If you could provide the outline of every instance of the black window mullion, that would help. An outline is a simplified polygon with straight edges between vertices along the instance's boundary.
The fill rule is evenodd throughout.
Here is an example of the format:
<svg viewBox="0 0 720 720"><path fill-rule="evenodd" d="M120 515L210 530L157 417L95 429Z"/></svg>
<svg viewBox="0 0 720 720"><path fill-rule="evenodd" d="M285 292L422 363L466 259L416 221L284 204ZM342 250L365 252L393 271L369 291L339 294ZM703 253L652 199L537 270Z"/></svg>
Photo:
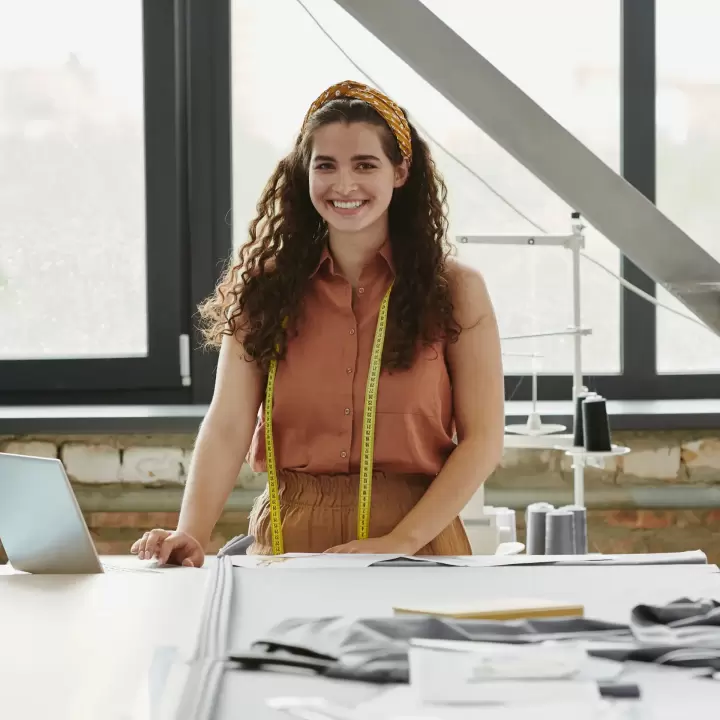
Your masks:
<svg viewBox="0 0 720 720"><path fill-rule="evenodd" d="M621 164L623 177L653 203L656 196L656 68L655 45L655 0L622 0L621 54ZM622 372L630 384L647 382L656 375L656 316L654 304L623 287L621 305ZM655 296L655 282L638 267L623 255L621 262L622 277L648 294Z"/></svg>
<svg viewBox="0 0 720 720"><path fill-rule="evenodd" d="M190 234L189 266L190 300L189 316L193 316L199 303L212 292L232 248L231 210L232 204L232 165L231 40L231 0L187 0L185 18L186 66L186 110L189 167L188 180L188 219ZM212 397L217 354L203 350L195 316L193 327L192 377L192 402L207 403Z"/></svg>
<svg viewBox="0 0 720 720"><path fill-rule="evenodd" d="M181 387L180 362L180 335L187 332L185 295L187 291L182 272L183 263L185 218L184 136L182 122L182 94L177 69L179 51L175 0L143 0L143 13L145 66L145 115L146 183L148 284L148 319L150 356L159 355L154 371L168 374L167 383L173 387Z"/></svg>

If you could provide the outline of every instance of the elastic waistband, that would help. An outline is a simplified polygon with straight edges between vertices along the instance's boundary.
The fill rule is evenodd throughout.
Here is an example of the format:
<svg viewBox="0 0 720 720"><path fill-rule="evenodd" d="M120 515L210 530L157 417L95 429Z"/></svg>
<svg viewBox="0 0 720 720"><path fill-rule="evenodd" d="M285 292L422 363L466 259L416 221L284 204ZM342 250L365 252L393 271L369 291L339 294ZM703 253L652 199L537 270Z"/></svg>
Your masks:
<svg viewBox="0 0 720 720"><path fill-rule="evenodd" d="M313 474L291 471L281 471L278 475L278 485L281 504L332 507L356 507L359 492L360 474ZM419 474L401 474L374 472L372 480L372 504L389 502L393 504L404 501L417 502L427 489L433 477Z"/></svg>

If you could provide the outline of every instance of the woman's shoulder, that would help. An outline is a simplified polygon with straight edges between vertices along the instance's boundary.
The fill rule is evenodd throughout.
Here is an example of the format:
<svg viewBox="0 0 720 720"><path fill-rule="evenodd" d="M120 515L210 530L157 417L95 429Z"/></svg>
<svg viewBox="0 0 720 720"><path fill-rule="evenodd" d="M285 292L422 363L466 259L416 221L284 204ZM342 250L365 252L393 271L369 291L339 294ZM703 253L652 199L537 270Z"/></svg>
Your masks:
<svg viewBox="0 0 720 720"><path fill-rule="evenodd" d="M487 286L483 275L479 269L455 257L449 257L446 262L446 275L450 290L456 321L463 327L472 326L493 310Z"/></svg>
<svg viewBox="0 0 720 720"><path fill-rule="evenodd" d="M450 256L445 260L446 275L451 285L459 283L461 284L477 282L485 283L482 273L475 267L471 265L466 261L461 260L456 256Z"/></svg>

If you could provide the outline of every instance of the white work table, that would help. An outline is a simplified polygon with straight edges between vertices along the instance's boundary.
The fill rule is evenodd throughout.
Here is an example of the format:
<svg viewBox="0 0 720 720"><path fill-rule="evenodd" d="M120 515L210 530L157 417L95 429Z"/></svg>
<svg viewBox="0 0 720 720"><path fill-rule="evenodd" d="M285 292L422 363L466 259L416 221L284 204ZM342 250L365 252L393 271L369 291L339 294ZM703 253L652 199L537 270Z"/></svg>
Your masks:
<svg viewBox="0 0 720 720"><path fill-rule="evenodd" d="M179 648L186 654L197 641L213 558L204 569L173 568L154 573L116 571L94 576L0 576L0 718L103 719L129 718L142 720L152 717L153 668L164 648ZM588 617L627 623L631 607L642 602L665 603L683 596L720 598L720 571L711 565L669 565L659 566L567 567L526 566L477 568L423 568L291 569L265 568L232 570L232 609L228 645L232 650L245 648L287 617L356 616L390 616L394 604L452 599L462 602L491 597L535 596L582 601ZM352 704L386 691L384 687L271 672L225 672L213 717L222 720L243 716L255 720L286 720L290 716L267 708L266 699L280 695L318 695ZM112 558L103 559L112 564L142 565L133 558Z"/></svg>
<svg viewBox="0 0 720 720"><path fill-rule="evenodd" d="M165 647L191 648L196 641L209 569L169 568L154 572L111 571L95 575L50 575L8 574L0 568L0 717L9 720L41 719L66 720L144 720L150 717L151 665ZM146 565L135 558L106 557L101 559L111 565L134 568Z"/></svg>

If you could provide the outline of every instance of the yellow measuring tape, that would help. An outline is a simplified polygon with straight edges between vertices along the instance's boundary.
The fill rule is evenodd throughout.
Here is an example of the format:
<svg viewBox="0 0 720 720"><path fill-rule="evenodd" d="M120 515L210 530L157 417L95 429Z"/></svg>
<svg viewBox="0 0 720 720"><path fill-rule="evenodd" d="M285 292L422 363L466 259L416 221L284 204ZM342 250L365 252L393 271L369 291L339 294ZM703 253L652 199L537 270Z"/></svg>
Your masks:
<svg viewBox="0 0 720 720"><path fill-rule="evenodd" d="M357 533L358 539L368 539L369 529L373 467L375 423L378 387L381 371L381 365L390 295L392 288L392 283L382 301L379 313L371 355L366 387L361 446L361 461L358 506ZM277 471L272 429L272 413L274 388L277 369L277 360L271 360L266 387L264 413L266 452L272 543L273 555L284 554Z"/></svg>

